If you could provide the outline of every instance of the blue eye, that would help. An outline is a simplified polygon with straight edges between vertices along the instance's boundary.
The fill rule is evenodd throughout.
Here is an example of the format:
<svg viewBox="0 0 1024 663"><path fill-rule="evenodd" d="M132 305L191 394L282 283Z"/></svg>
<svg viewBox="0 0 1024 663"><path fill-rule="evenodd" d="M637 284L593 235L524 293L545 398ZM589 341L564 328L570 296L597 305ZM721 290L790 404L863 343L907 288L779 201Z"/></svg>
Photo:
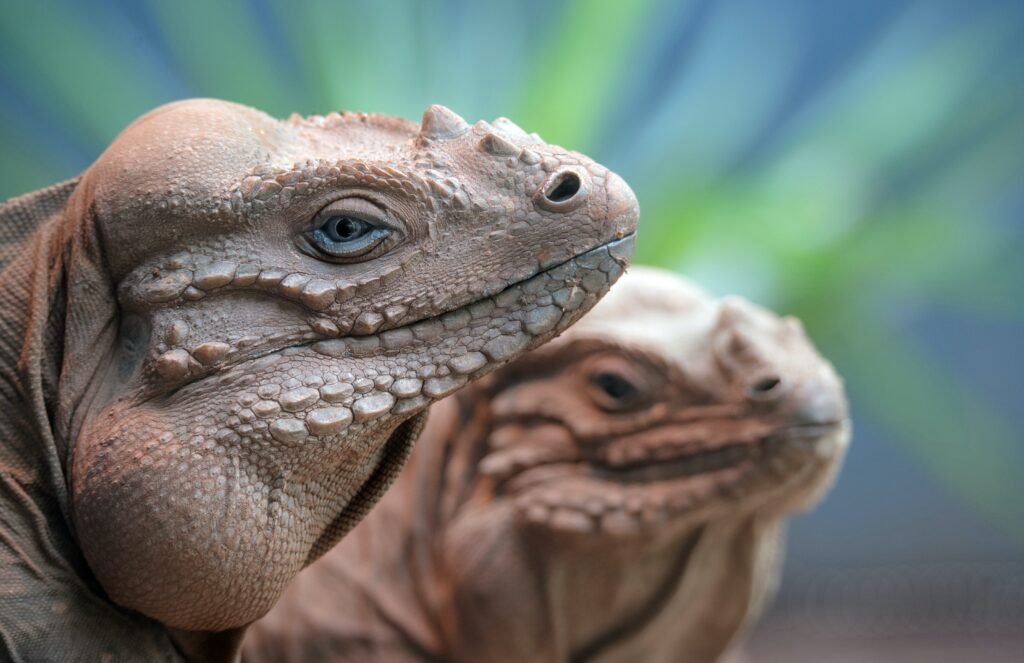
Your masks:
<svg viewBox="0 0 1024 663"><path fill-rule="evenodd" d="M364 220L349 216L332 216L327 219L319 229L331 242L350 242L365 236L373 230L374 226Z"/></svg>
<svg viewBox="0 0 1024 663"><path fill-rule="evenodd" d="M330 213L323 216L316 227L307 234L308 240L317 250L329 257L345 259L357 258L369 254L391 235L391 229L355 215L343 213Z"/></svg>

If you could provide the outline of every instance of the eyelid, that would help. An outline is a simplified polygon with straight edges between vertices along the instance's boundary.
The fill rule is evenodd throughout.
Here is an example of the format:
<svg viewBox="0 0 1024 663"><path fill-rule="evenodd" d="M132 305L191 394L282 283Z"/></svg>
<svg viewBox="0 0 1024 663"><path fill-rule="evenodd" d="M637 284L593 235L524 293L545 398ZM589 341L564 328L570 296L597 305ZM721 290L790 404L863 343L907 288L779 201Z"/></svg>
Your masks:
<svg viewBox="0 0 1024 663"><path fill-rule="evenodd" d="M336 200L325 207L316 215L314 226L319 227L321 223L334 216L353 216L372 224L380 227L392 229L392 225L388 221L388 217L385 210L366 199L358 197L349 197Z"/></svg>

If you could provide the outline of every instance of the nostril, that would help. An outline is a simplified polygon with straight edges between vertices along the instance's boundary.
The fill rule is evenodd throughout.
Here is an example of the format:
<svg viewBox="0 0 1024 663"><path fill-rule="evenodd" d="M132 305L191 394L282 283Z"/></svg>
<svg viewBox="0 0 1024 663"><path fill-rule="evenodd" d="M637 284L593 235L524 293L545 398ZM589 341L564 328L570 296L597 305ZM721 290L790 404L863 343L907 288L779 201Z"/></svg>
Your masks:
<svg viewBox="0 0 1024 663"><path fill-rule="evenodd" d="M585 170L579 168L567 167L552 173L533 195L534 202L538 208L554 213L563 214L573 211L585 203L588 197L590 182Z"/></svg>
<svg viewBox="0 0 1024 663"><path fill-rule="evenodd" d="M767 375L759 378L753 382L748 386L747 393L750 398L757 400L764 400L772 398L781 392L782 382L781 378L775 375Z"/></svg>
<svg viewBox="0 0 1024 663"><path fill-rule="evenodd" d="M567 171L560 174L551 181L545 190L544 195L547 200L554 203L561 203L569 200L575 196L579 191L581 187L581 182L579 177L575 172Z"/></svg>

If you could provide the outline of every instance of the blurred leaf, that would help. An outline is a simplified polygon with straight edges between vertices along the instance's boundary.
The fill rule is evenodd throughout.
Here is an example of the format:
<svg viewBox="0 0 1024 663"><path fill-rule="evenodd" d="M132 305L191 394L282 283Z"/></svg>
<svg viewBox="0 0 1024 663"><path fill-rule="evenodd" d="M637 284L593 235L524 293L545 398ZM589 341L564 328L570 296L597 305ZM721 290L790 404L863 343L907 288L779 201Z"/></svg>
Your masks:
<svg viewBox="0 0 1024 663"><path fill-rule="evenodd" d="M529 58L531 41L538 29L528 5L496 1L460 0L444 4L419 3L420 29L417 45L421 64L423 97L421 111L428 103L440 103L452 108L472 122L478 119L493 119L510 113L526 73L524 64Z"/></svg>
<svg viewBox="0 0 1024 663"><path fill-rule="evenodd" d="M159 24L180 66L193 86L195 95L214 97L251 105L276 116L283 116L309 103L306 99L294 99L297 87L285 82L281 64L274 61L265 42L243 0L221 0L214 2L199 0L176 0L172 2L150 0L149 6L159 18ZM289 77L298 78L303 72L290 72Z"/></svg>
<svg viewBox="0 0 1024 663"><path fill-rule="evenodd" d="M632 57L659 4L659 0L635 0L628 2L568 0L559 11L543 17L544 25L549 28L547 42L531 60L528 77L521 91L522 106L513 114L517 122L529 131L536 131L547 141L582 150L592 149L596 129L616 103L618 84L637 65ZM572 29L558 29L569 25Z"/></svg>
<svg viewBox="0 0 1024 663"><path fill-rule="evenodd" d="M644 237L639 245L638 260L678 266L693 244L716 243L727 237L736 243L751 242L778 258L784 269L795 250L814 251L843 242L856 224L877 225L873 217L892 218L892 213L870 207L887 183L886 174L899 163L913 161L915 153L927 148L936 149L956 133L946 128L967 100L975 82L991 63L993 54L1012 35L996 17L988 17L968 24L936 44L912 53L896 55L879 45L879 52L804 116L799 134L791 134L787 150L758 169L717 182L698 181L696 191L684 181L663 190L643 207ZM1020 98L1003 96L1003 106ZM973 117L984 119L986 114L973 113Z"/></svg>
<svg viewBox="0 0 1024 663"><path fill-rule="evenodd" d="M736 0L707 4L706 18L693 31L693 44L677 57L681 59L668 69L672 77L662 81L658 106L649 110L650 119L615 129L631 136L624 166L631 179L652 187L657 194L705 185L723 172L775 118L775 113L796 82L801 55L797 16L802 8L792 3L767 3L756 0Z"/></svg>
<svg viewBox="0 0 1024 663"><path fill-rule="evenodd" d="M9 198L55 183L61 179L61 171L56 165L44 162L38 153L24 137L10 130L9 126L0 121L0 142L3 146L3 157L0 162L0 203Z"/></svg>
<svg viewBox="0 0 1024 663"><path fill-rule="evenodd" d="M42 103L53 108L55 113L100 150L132 119L160 103L160 89L135 63L125 45L98 32L89 16L73 4L50 0L32 2L0 2L0 37L16 54L26 88L36 90Z"/></svg>
<svg viewBox="0 0 1024 663"><path fill-rule="evenodd" d="M383 0L379 2L332 2L328 0L310 0L302 3L279 3L278 15L290 14L287 27L300 54L300 61L310 67L320 107L315 111L346 110L384 113L413 118L419 116L426 104L422 103L423 63L418 56L416 23L418 3L407 0Z"/></svg>
<svg viewBox="0 0 1024 663"><path fill-rule="evenodd" d="M921 31L921 13L930 11L925 5L918 5L915 12L909 12L885 35L880 38L873 52L867 54L853 73L836 80L832 90L824 93L794 123L793 127L801 129L796 145L798 150L811 149L833 155L830 160L842 160L849 165L848 172L862 177L871 174L883 176L923 147L940 143L952 137L943 130L951 118L962 117L977 82L993 64L995 57L1014 34L1014 24L1005 20L1006 11L991 11L933 39L926 39L916 48L907 48L908 33ZM797 151L791 158L802 158Z"/></svg>

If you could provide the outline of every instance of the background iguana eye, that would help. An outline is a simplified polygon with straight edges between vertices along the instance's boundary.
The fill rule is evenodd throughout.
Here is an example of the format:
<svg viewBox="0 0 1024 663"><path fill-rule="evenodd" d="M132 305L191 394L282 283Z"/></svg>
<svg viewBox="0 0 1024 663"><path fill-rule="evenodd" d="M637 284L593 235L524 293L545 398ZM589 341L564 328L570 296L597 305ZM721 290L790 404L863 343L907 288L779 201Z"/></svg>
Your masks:
<svg viewBox="0 0 1024 663"><path fill-rule="evenodd" d="M393 230L385 224L381 211L373 204L361 199L346 199L331 204L318 214L314 228L305 235L310 245L321 257L337 260L369 259L382 253L380 249L387 239L392 236Z"/></svg>
<svg viewBox="0 0 1024 663"><path fill-rule="evenodd" d="M616 400L623 401L627 400L638 391L632 383L622 376L612 373L600 373L592 377L592 382L605 394L609 397Z"/></svg>
<svg viewBox="0 0 1024 663"><path fill-rule="evenodd" d="M580 374L585 392L598 408L611 413L642 408L650 405L650 395L656 392L657 381L644 370L630 361L629 357L619 353L600 353L591 357L582 369Z"/></svg>
<svg viewBox="0 0 1024 663"><path fill-rule="evenodd" d="M635 383L620 373L611 371L599 371L591 375L589 379L591 390L592 398L601 409L611 412L620 411L634 408L643 401L641 390Z"/></svg>

